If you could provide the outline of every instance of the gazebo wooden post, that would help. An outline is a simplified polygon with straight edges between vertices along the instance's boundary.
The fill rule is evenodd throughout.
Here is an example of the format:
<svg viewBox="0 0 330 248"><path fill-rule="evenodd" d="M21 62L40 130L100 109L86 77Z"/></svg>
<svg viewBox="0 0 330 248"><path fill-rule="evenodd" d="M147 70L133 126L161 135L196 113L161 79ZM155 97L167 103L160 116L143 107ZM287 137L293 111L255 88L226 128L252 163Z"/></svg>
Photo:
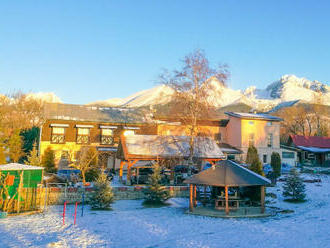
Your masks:
<svg viewBox="0 0 330 248"><path fill-rule="evenodd" d="M229 213L228 197L228 186L225 186L225 212L227 216Z"/></svg>
<svg viewBox="0 0 330 248"><path fill-rule="evenodd" d="M190 212L193 212L194 207L193 202L193 186L191 183L189 187L190 187L190 195L189 208Z"/></svg>
<svg viewBox="0 0 330 248"><path fill-rule="evenodd" d="M136 160L132 160L134 161L130 161L128 162L127 173L127 178L126 183L127 185L131 185L131 167L138 161Z"/></svg>
<svg viewBox="0 0 330 248"><path fill-rule="evenodd" d="M120 182L122 182L123 172L123 168L126 162L125 161L121 161L120 164L119 176Z"/></svg>
<svg viewBox="0 0 330 248"><path fill-rule="evenodd" d="M265 186L261 186L261 213L264 213L265 211Z"/></svg>
<svg viewBox="0 0 330 248"><path fill-rule="evenodd" d="M194 185L194 207L198 206L197 205L197 187L198 186Z"/></svg>

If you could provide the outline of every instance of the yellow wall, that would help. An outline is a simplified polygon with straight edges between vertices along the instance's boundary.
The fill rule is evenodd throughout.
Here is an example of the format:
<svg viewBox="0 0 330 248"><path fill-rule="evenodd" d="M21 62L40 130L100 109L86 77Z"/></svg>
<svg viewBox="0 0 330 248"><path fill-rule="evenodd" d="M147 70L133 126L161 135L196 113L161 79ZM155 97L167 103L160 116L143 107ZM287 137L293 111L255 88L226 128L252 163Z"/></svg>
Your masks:
<svg viewBox="0 0 330 248"><path fill-rule="evenodd" d="M45 150L49 147L55 152L55 159L56 163L60 160L62 153L62 151L68 151L70 155L74 160L75 158L74 157L77 151L79 151L82 145L75 142L67 142L64 144L52 144L51 142L47 141L41 141L40 146L40 153L41 157L43 155ZM88 145L91 146L95 146L99 144L95 143L92 143Z"/></svg>
<svg viewBox="0 0 330 248"><path fill-rule="evenodd" d="M254 146L257 148L267 148L268 134L273 134L273 144L272 148L280 148L280 142L279 144L280 139L279 135L280 127L279 122L272 122L272 126L267 126L268 121L262 120L241 120L241 147L246 149L249 145L249 135L254 132L254 142L255 140Z"/></svg>

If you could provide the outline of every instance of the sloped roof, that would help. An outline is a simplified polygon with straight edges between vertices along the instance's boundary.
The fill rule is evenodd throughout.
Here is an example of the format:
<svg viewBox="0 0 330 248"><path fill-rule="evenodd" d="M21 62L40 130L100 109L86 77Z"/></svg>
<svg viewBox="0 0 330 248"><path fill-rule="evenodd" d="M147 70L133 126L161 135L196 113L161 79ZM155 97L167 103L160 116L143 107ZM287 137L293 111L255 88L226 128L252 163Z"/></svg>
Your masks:
<svg viewBox="0 0 330 248"><path fill-rule="evenodd" d="M278 117L269 115L268 114L256 113L258 114L250 113L232 112L225 112L226 115L243 119L256 119L272 121L283 121L283 119Z"/></svg>
<svg viewBox="0 0 330 248"><path fill-rule="evenodd" d="M303 147L307 147L326 148L330 148L330 137L309 136L294 135L290 135L292 141L296 147L300 146Z"/></svg>
<svg viewBox="0 0 330 248"><path fill-rule="evenodd" d="M91 121L101 122L118 123L146 123L145 115L141 109L116 108L110 107L105 107L84 105L68 104L50 103L46 103L44 109L46 118L49 119L70 120Z"/></svg>
<svg viewBox="0 0 330 248"><path fill-rule="evenodd" d="M43 167L27 165L23 164L15 163L8 163L10 164L0 165L0 171L3 170L7 170L5 171L10 170L41 170L45 169Z"/></svg>
<svg viewBox="0 0 330 248"><path fill-rule="evenodd" d="M242 154L243 152L239 149L226 143L219 143L218 145L222 151L223 153L230 154Z"/></svg>
<svg viewBox="0 0 330 248"><path fill-rule="evenodd" d="M149 135L130 135L128 136L122 136L121 141L125 158L126 159L151 158L149 159L166 158L189 158L189 141L190 137L186 136L171 136ZM204 159L224 159L225 157L223 153L215 141L209 138L205 137L196 137L195 140L194 157Z"/></svg>
<svg viewBox="0 0 330 248"><path fill-rule="evenodd" d="M248 186L260 186L267 185L271 183L268 179L255 173L232 161L228 160L224 160L217 163L217 165L192 176L183 182L189 184L203 185L218 186L222 187L227 186L231 187Z"/></svg>

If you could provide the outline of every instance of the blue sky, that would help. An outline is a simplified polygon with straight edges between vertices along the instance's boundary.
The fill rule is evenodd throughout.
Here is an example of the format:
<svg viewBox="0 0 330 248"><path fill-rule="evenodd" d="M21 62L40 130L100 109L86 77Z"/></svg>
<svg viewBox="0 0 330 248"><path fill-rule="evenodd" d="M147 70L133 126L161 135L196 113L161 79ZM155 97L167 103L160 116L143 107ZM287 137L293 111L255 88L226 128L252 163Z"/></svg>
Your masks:
<svg viewBox="0 0 330 248"><path fill-rule="evenodd" d="M174 69L180 66L180 58L198 48L203 49L212 63L226 63L230 66L231 77L227 85L235 89L243 89L250 85L262 88L286 74L293 74L326 83L330 83L330 1L279 0L275 1L221 0L208 1L168 0L157 1L131 0L122 1L100 0L30 0L22 1L0 0L0 93L11 93L19 89L25 92L50 91L55 92L65 103L83 103L117 97L125 97L140 90L154 87L162 68Z"/></svg>

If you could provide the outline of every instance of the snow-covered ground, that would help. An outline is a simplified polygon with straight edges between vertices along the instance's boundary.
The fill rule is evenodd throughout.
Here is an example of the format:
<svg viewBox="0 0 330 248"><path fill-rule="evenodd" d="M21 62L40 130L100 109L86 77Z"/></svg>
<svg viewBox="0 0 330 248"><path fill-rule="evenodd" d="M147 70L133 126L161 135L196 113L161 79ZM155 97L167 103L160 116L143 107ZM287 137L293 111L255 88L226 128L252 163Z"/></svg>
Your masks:
<svg viewBox="0 0 330 248"><path fill-rule="evenodd" d="M308 197L308 202L297 204L283 202L281 195L281 183L275 188L266 191L278 194L278 199L267 198L273 202L271 206L294 210L296 212L289 214L278 214L272 217L256 219L225 219L197 216L185 214L188 203L188 199L170 199L170 206L161 208L143 208L141 200L130 200L118 201L113 205L114 211L96 211L86 210L84 217L80 216L80 207L78 210L77 225L73 226L73 205L68 206L68 212L65 225L63 228L61 216L62 207L58 206L49 207L48 211L42 214L27 216L18 216L0 220L0 247L133 247L268 247L323 247L330 247L330 176L317 176L322 179L322 183L306 184Z"/></svg>

